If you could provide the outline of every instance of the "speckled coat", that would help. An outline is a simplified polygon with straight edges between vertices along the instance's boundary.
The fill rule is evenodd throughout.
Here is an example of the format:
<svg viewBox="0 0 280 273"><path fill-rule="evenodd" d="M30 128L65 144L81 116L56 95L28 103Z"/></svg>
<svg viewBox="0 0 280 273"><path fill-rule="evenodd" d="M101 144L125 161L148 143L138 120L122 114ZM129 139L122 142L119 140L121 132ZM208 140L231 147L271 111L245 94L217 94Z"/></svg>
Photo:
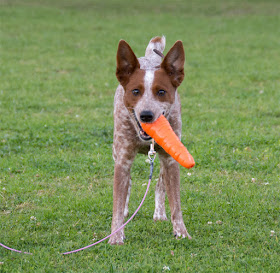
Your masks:
<svg viewBox="0 0 280 273"><path fill-rule="evenodd" d="M124 218L128 216L128 206L131 186L130 171L133 161L137 153L147 153L150 143L149 138L143 131L139 122L144 119L152 122L158 118L161 114L164 114L176 134L181 138L181 108L179 96L177 89L184 78L184 64L185 58L183 46L181 41L176 42L164 58L154 52L155 49L162 53L165 47L165 36L152 38L146 49L145 56L137 59L129 45L123 40L120 41L117 53L117 64L116 75L120 83L115 93L114 108L114 132L113 157L115 161L113 199L113 207L112 232L123 224ZM180 200L180 176L178 163L160 148L157 144L155 148L159 155L161 167L160 168L160 176L155 188L155 209L153 217L154 221L161 220L167 220L165 209L165 191L167 194L171 211L171 219L173 226L173 232L176 237L186 237L191 238L186 229L182 216ZM110 237L109 244L123 244L124 240L124 229Z"/></svg>

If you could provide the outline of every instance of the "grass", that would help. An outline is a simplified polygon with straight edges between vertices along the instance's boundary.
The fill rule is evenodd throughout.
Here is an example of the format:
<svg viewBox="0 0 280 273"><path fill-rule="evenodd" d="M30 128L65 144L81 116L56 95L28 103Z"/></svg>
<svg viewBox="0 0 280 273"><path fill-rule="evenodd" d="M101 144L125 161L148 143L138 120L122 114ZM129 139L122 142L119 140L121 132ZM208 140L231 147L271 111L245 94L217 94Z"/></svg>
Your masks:
<svg viewBox="0 0 280 273"><path fill-rule="evenodd" d="M0 272L162 272L166 271L175 272L278 272L280 267L279 223L280 199L280 145L279 38L280 32L279 1L222 1L218 0L206 1L134 1L68 1L0 0L1 26L0 63L0 242L14 248L32 252L32 256L18 254L0 248ZM181 196L184 219L193 240L173 240L171 222L153 223L154 194L151 190L139 213L126 229L127 240L124 246L110 246L106 242L74 255L62 256L62 252L90 244L94 238L101 239L111 231L113 163L111 152L113 129L113 97L117 82L114 74L117 43L122 38L128 41L138 56L142 56L150 37L166 34L168 50L177 39L183 40L186 52L186 79L179 90L182 102L183 140L198 163L193 170L181 170ZM135 210L144 194L149 169L143 156L139 156L134 164L132 174L134 184L129 211ZM156 161L155 177L159 169Z"/></svg>

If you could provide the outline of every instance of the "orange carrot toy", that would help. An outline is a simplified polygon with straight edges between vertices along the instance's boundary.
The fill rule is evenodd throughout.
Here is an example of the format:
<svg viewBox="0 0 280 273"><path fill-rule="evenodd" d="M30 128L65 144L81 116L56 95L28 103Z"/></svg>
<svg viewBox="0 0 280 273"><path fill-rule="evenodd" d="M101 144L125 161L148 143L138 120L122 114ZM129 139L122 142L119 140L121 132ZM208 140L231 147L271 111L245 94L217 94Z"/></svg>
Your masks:
<svg viewBox="0 0 280 273"><path fill-rule="evenodd" d="M167 119L162 115L153 123L140 123L143 129L149 136L153 138L158 145L159 145L170 155L179 163L184 167L189 168L194 167L195 163L193 158L186 148L172 129Z"/></svg>

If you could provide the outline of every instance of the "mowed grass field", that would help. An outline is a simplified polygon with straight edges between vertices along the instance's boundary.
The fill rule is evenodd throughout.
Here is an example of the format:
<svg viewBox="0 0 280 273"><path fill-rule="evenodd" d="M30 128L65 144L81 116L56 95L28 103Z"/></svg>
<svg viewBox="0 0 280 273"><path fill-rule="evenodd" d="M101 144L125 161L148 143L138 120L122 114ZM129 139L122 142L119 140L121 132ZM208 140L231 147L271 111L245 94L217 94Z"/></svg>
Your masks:
<svg viewBox="0 0 280 273"><path fill-rule="evenodd" d="M0 0L0 218L0 242L13 248L32 252L33 256L15 253L0 247L0 272L279 272L280 264L280 82L280 4L278 0L223 1L219 0L134 1L98 0L94 1L54 0L39 1ZM181 169L181 197L184 220L193 240L174 240L170 221L154 223L152 219L154 204L154 189L159 171L159 161L155 160L155 171L151 189L143 206L135 218L126 228L126 241L124 246L110 246L105 242L79 253L65 256L60 253L88 245L110 233L112 210L113 161L112 156L113 122L113 96L118 84L115 75L115 59L118 41L123 38L130 44L138 57L143 56L150 38L163 34L167 40L166 53L176 40L183 40L186 54L185 80L179 89L182 103L183 133L182 140L196 160L196 167L190 170ZM131 213L137 208L145 191L149 170L145 156L138 156L132 170L133 185L130 206Z"/></svg>

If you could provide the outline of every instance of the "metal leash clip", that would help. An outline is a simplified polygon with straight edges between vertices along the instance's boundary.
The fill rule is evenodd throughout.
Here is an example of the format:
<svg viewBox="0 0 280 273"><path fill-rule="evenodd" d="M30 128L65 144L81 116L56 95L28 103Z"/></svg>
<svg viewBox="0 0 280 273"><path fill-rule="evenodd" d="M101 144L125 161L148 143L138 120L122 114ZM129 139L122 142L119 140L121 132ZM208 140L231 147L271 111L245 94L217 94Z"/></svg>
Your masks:
<svg viewBox="0 0 280 273"><path fill-rule="evenodd" d="M155 160L156 156L156 151L154 149L154 139L152 139L152 143L150 145L150 149L148 153L148 157L151 163L152 162Z"/></svg>

